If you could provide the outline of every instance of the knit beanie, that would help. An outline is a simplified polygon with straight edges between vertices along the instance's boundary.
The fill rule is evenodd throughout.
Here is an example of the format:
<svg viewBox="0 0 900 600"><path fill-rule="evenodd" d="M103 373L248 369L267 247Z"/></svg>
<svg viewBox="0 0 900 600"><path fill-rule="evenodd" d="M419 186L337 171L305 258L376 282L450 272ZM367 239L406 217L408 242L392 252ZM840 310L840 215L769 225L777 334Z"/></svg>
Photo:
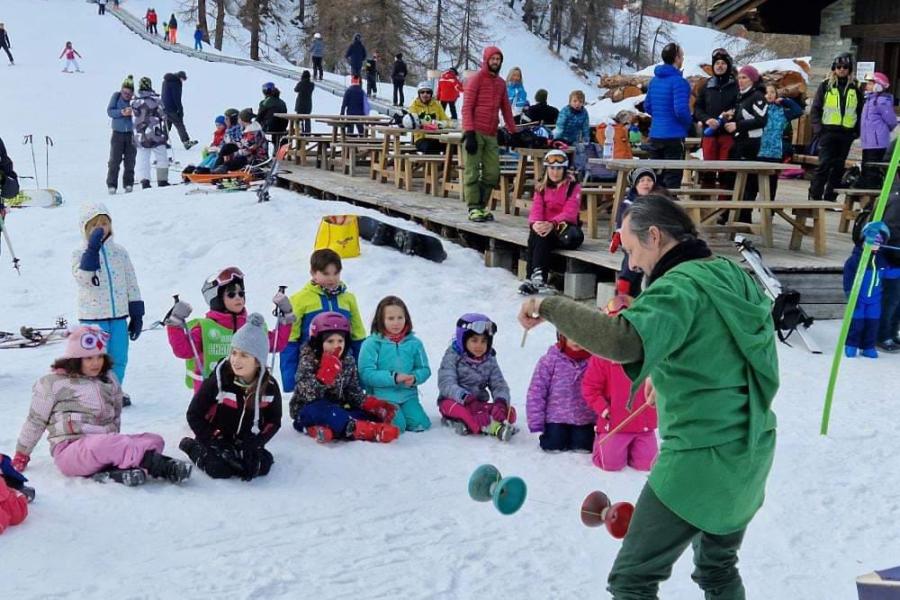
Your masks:
<svg viewBox="0 0 900 600"><path fill-rule="evenodd" d="M649 176L653 180L654 184L657 182L657 178L656 174L652 169L645 167L639 167L632 170L628 176L628 180L631 187L635 187L637 183L642 177Z"/></svg>
<svg viewBox="0 0 900 600"><path fill-rule="evenodd" d="M215 118L215 124L218 125L225 125L226 123L225 117L224 115L220 115Z"/></svg>
<svg viewBox="0 0 900 600"><path fill-rule="evenodd" d="M152 91L152 80L148 77L142 77L139 82L139 91Z"/></svg>
<svg viewBox="0 0 900 600"><path fill-rule="evenodd" d="M264 318L260 313L251 313L248 317L244 325L236 332L232 338L231 345L233 349L240 350L253 356L258 362L261 369L265 368L268 356L269 344L268 334Z"/></svg>
<svg viewBox="0 0 900 600"><path fill-rule="evenodd" d="M129 74L125 79L123 82L121 87L129 89L133 91L134 89L134 84L133 75Z"/></svg>
<svg viewBox="0 0 900 600"><path fill-rule="evenodd" d="M106 347L110 336L104 331L98 327L91 325L82 325L70 331L67 336L67 343L62 358L83 358L104 355L106 352Z"/></svg>
<svg viewBox="0 0 900 600"><path fill-rule="evenodd" d="M546 103L548 98L548 94L547 90L543 89L538 89L535 93L534 98L537 103Z"/></svg>
<svg viewBox="0 0 900 600"><path fill-rule="evenodd" d="M241 110L239 114L239 120L247 123L251 123L257 115L253 112L252 108L246 108Z"/></svg>
<svg viewBox="0 0 900 600"><path fill-rule="evenodd" d="M754 85L758 83L760 78L759 71L754 67L749 65L745 65L739 69L739 74L745 75Z"/></svg>

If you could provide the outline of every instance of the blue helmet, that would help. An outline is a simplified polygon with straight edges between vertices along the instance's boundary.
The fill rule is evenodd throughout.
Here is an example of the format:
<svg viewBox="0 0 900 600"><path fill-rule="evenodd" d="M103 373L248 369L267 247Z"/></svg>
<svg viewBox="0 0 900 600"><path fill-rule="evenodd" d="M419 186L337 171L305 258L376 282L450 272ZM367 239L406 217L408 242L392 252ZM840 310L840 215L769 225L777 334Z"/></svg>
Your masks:
<svg viewBox="0 0 900 600"><path fill-rule="evenodd" d="M262 91L265 93L270 93L275 90L276 85L272 82L265 82L262 87Z"/></svg>
<svg viewBox="0 0 900 600"><path fill-rule="evenodd" d="M458 346L461 351L466 352L465 348L465 344L468 338L472 335L477 334L486 336L488 341L488 353L491 350L493 337L497 331L497 326L486 315L478 313L466 313L459 318L456 324L456 335L455 339Z"/></svg>

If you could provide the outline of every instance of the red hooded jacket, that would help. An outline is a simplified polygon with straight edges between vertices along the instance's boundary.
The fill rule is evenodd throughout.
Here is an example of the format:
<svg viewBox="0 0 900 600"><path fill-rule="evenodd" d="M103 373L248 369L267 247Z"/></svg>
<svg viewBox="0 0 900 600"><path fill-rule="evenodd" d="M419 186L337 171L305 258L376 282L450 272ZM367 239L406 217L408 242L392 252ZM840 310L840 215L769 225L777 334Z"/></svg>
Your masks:
<svg viewBox="0 0 900 600"><path fill-rule="evenodd" d="M487 46L483 52L483 60L480 71L466 80L464 91L465 97L462 110L464 131L474 131L487 136L496 136L499 122L498 112L502 112L506 126L509 131L515 131L516 126L507 93L506 82L488 69L488 59L496 54L503 56L501 50L495 46Z"/></svg>
<svg viewBox="0 0 900 600"><path fill-rule="evenodd" d="M437 88L437 100L441 102L455 102L464 89L457 75L452 70L447 70L440 77Z"/></svg>

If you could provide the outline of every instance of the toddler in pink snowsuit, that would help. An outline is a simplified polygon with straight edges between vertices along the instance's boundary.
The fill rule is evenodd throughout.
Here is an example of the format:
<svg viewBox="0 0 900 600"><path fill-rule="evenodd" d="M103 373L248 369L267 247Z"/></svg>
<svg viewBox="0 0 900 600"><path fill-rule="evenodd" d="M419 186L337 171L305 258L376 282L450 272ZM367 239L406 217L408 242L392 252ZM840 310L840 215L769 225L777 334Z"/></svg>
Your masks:
<svg viewBox="0 0 900 600"><path fill-rule="evenodd" d="M72 72L69 67L74 67L76 72L82 72L78 63L75 57L82 58L80 54L75 50L70 41L67 41L65 46L59 58L63 58L64 55L66 59L66 64L63 72L69 73Z"/></svg>
<svg viewBox="0 0 900 600"><path fill-rule="evenodd" d="M582 383L582 390L585 401L597 413L596 436L593 446L593 461L596 466L606 471L618 471L628 465L637 470L649 471L658 454L656 434L657 422L656 408L652 406L647 408L624 427L607 439L608 433L646 403L643 383L637 391L630 411L626 408L631 392L632 382L621 365L597 356L591 356ZM612 317L630 304L630 297L617 297L625 300L610 303L604 311Z"/></svg>
<svg viewBox="0 0 900 600"><path fill-rule="evenodd" d="M33 386L33 397L27 418L19 436L13 466L21 472L27 468L32 452L46 429L54 461L61 472L68 476L91 476L101 471L143 469L153 477L165 477L174 482L184 479L190 474L190 466L161 455L164 445L162 437L154 433L119 434L123 392L112 370L112 360L105 352L109 335L97 327L85 324L69 333L64 355L53 363L51 373L40 378Z"/></svg>

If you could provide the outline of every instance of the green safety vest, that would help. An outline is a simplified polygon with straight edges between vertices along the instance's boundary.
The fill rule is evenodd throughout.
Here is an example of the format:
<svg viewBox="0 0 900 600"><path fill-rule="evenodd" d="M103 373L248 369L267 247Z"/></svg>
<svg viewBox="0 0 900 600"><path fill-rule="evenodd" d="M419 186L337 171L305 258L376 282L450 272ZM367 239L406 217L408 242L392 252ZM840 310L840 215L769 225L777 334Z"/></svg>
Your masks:
<svg viewBox="0 0 900 600"><path fill-rule="evenodd" d="M840 100L840 92L836 86L827 89L824 96L822 120L822 125L831 126L840 126L849 129L855 128L857 120L858 93L857 89L848 83L846 94L844 112L841 111Z"/></svg>
<svg viewBox="0 0 900 600"><path fill-rule="evenodd" d="M195 381L203 381L212 371L217 362L223 358L229 356L231 348L231 341L235 331L221 325L209 318L199 318L187 323L188 333L198 324L201 330L201 357L203 365L202 374L197 372L196 360L192 358L186 361L186 374L185 383L189 389L193 389Z"/></svg>

